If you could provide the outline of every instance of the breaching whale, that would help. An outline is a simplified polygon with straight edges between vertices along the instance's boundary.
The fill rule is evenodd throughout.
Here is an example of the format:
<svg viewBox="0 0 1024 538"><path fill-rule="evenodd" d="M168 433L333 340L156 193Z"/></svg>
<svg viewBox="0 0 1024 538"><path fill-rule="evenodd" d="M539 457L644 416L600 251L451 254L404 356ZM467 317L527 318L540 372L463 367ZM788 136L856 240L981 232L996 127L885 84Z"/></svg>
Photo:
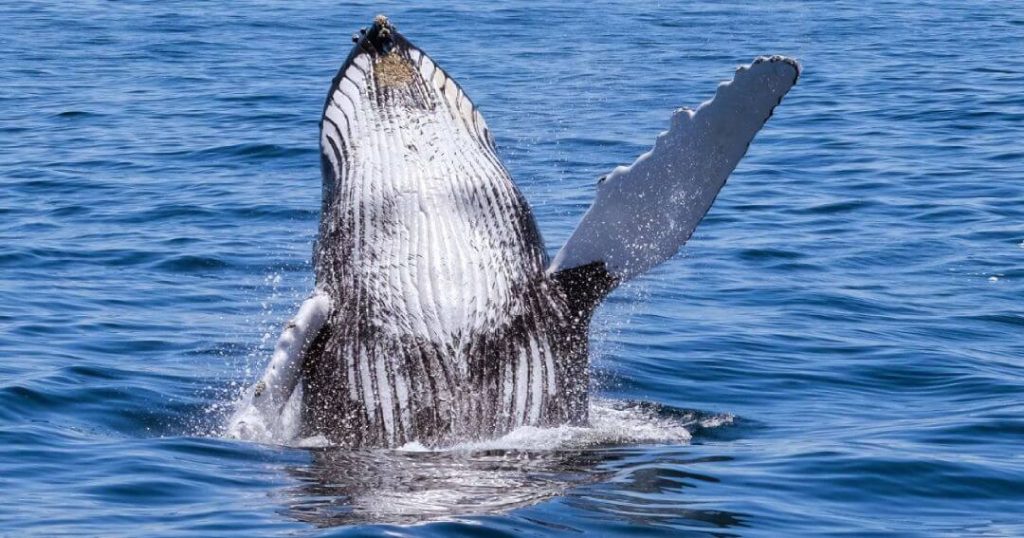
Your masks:
<svg viewBox="0 0 1024 538"><path fill-rule="evenodd" d="M800 65L784 56L760 57L738 69L732 82L721 84L714 97L695 110L678 109L652 149L628 166L621 166L599 179L595 201L553 261L549 260L531 210L497 154L494 139L480 112L454 79L402 35L386 17L381 16L354 38L356 44L330 85L321 120L320 141L323 189L320 226L314 249L315 291L286 326L264 375L249 391L228 429L238 436L259 422L272 423L301 383L302 434L323 436L336 444L354 447L392 447L415 441L432 446L495 436L524 425L586 424L588 417L588 328L594 308L618 285L672 256L689 238L755 136L799 76Z"/></svg>

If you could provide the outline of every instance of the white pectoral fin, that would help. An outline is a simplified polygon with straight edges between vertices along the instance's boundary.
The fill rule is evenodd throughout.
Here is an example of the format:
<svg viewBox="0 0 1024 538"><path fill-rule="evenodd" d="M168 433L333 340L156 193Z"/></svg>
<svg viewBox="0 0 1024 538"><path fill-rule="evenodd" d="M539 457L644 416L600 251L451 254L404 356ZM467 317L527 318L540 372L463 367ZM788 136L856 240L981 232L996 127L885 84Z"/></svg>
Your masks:
<svg viewBox="0 0 1024 538"><path fill-rule="evenodd" d="M751 65L740 67L732 81L720 85L713 99L704 103L695 111L680 109L674 113L669 130L659 135L653 148L627 167L620 166L600 181L595 200L570 238L553 260L549 271L553 273L590 264L602 264L610 275L621 281L641 273L674 255L690 237L757 133L798 78L801 69L793 59L775 56L757 58Z"/></svg>
<svg viewBox="0 0 1024 538"><path fill-rule="evenodd" d="M257 438L266 436L269 425L275 422L299 382L303 361L310 346L327 321L332 308L332 301L327 293L317 291L302 303L296 315L286 326L276 345L271 359L261 379L249 389L228 426L228 434L240 438Z"/></svg>

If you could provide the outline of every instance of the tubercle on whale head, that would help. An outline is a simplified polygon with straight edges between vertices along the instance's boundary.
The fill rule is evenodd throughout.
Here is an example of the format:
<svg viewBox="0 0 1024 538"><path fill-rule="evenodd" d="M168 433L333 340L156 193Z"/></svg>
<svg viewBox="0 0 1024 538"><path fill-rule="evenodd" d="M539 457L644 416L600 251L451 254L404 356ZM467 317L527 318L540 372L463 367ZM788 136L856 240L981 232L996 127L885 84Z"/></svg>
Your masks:
<svg viewBox="0 0 1024 538"><path fill-rule="evenodd" d="M368 28L361 28L358 34L354 34L352 37L353 42L357 44L357 47L367 52L383 55L389 54L395 47L400 36L397 31L397 29L390 21L387 16L380 14L375 17L372 25Z"/></svg>

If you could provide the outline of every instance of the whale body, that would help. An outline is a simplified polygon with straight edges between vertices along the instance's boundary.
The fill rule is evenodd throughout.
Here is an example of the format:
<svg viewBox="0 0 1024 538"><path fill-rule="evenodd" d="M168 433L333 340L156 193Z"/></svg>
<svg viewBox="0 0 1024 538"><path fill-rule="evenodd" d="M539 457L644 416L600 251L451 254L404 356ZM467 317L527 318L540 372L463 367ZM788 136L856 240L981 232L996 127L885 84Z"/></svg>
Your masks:
<svg viewBox="0 0 1024 538"><path fill-rule="evenodd" d="M322 209L313 258L317 288L285 329L267 369L230 425L236 433L255 421L272 422L300 384L303 435L321 435L341 446L395 447L414 441L431 446L490 437L521 427L587 423L588 404L588 327L595 308L618 284L673 256L691 235L755 135L799 76L799 64L784 57L763 57L738 70L734 81L720 86L715 97L696 110L679 109L652 149L629 167L619 167L599 181L595 202L552 263L531 211L497 154L494 139L479 111L455 80L399 32L383 15L362 33L330 86L321 121Z"/></svg>

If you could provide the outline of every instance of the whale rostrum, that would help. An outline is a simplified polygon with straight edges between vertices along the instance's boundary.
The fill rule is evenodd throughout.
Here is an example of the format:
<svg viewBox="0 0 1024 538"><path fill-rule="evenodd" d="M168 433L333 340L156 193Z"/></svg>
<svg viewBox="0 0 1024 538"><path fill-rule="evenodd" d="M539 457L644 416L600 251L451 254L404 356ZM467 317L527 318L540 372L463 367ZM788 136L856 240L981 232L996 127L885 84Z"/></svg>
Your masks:
<svg viewBox="0 0 1024 538"><path fill-rule="evenodd" d="M599 182L595 201L560 253L550 263L532 211L502 163L483 116L455 80L403 36L385 16L353 37L356 44L330 85L320 125L322 193L321 219L313 256L317 288L285 330L264 375L249 391L228 429L240 437L257 422L273 423L297 386L302 386L301 435L320 435L341 446L395 447L414 441L431 447L496 436L521 426L585 424L588 418L588 328L594 308L620 283L669 258L686 242L754 137L800 74L799 64L785 57L762 57L737 70L734 80L720 86L714 98L694 110L675 111L669 130L659 136L654 148L628 167L618 167Z"/></svg>

